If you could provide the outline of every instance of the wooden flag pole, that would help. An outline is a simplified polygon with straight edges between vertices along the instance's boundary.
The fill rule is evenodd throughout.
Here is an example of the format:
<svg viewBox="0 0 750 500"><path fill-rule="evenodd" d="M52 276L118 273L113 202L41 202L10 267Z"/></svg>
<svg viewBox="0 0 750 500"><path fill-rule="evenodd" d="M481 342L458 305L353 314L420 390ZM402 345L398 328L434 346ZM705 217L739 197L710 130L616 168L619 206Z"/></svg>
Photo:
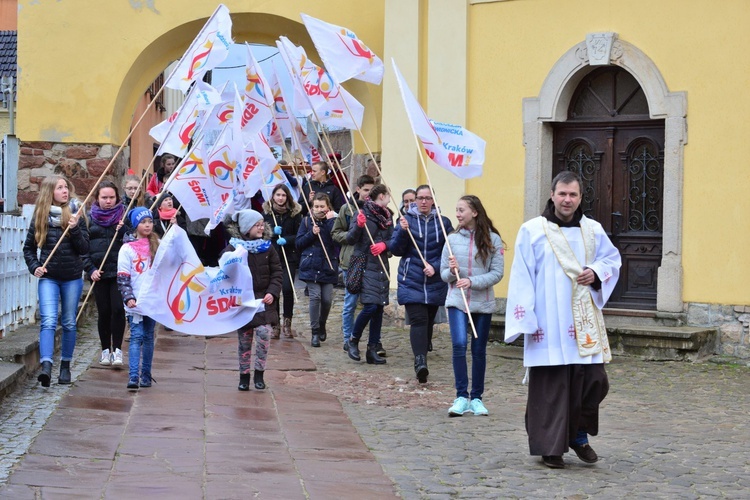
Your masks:
<svg viewBox="0 0 750 500"><path fill-rule="evenodd" d="M312 224L316 226L318 225L312 215L312 210L308 201L304 194L301 184L300 186L301 196L310 216ZM333 266L320 233L318 233L319 240L327 261L331 269L334 270L334 266ZM291 158L293 158L285 144L285 140L281 131L282 130L278 125L275 114L273 118L279 132L282 136L283 148ZM301 152L299 138L297 137L295 129L293 125L291 128L292 134L292 140L297 142L297 150ZM297 174L297 170L295 165L292 165L296 176Z"/></svg>
<svg viewBox="0 0 750 500"><path fill-rule="evenodd" d="M146 174L153 164L155 157L154 158L146 169L137 189L129 204L126 208L120 221L122 224L137 198L146 178ZM108 257L119 234L119 230L117 230L108 247L98 271L101 272ZM78 322L90 296L94 287L98 281L92 281L92 283L79 310L79 312L76 318L76 322Z"/></svg>
<svg viewBox="0 0 750 500"><path fill-rule="evenodd" d="M413 133L421 164L428 182L432 196L437 205L437 200L434 191L422 152L422 150L417 135ZM478 338L477 333L470 310L464 289L459 288L466 310L467 315L472 331L474 338ZM450 256L454 257L445 227L441 217L439 217L440 226L445 238L445 243L449 251ZM455 274L457 280L460 279L459 273L456 269Z"/></svg>
<svg viewBox="0 0 750 500"><path fill-rule="evenodd" d="M109 171L118 155L119 155L132 136L133 133L140 124L156 100L158 96L162 93L164 86L162 86L146 108L141 116L136 123L131 129L127 136L97 180L95 185L98 185ZM70 228L68 225L41 267L45 268L68 232ZM82 203L80 209L75 213L78 217L84 209L94 190L91 190Z"/></svg>
<svg viewBox="0 0 750 500"><path fill-rule="evenodd" d="M382 180L383 178L383 174L370 148L360 127L355 123L356 128L362 140L365 145L371 160L375 166ZM428 263L419 248L417 243L409 229L407 232L417 252L425 267L429 264ZM345 99L341 98L349 115L353 122L354 122L353 114L350 109ZM399 214L400 212L398 207L389 188L388 187L389 194L396 209L396 213ZM436 213L437 217L439 218L442 225L442 219L437 207L437 202L435 199Z"/></svg>

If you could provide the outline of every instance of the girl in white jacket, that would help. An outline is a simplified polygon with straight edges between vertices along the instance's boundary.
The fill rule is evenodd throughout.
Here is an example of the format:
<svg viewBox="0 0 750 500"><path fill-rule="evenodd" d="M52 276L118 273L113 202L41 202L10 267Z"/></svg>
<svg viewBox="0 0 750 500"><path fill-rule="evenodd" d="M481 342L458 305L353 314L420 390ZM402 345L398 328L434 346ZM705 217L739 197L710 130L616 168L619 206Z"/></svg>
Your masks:
<svg viewBox="0 0 750 500"><path fill-rule="evenodd" d="M457 398L449 410L449 417L460 416L469 411L477 415L489 415L482 401L486 364L486 348L489 336L491 317L496 308L493 287L502 279L504 271L504 243L477 196L468 195L459 199L456 208L456 217L459 224L457 230L448 236L448 243L443 248L441 264L441 278L450 284L445 304L448 313L453 349L453 365ZM466 352L468 336L471 336L472 370L472 388L469 394ZM469 313L476 329L477 337L473 336L469 322ZM468 312L461 294L463 289L469 308Z"/></svg>
<svg viewBox="0 0 750 500"><path fill-rule="evenodd" d="M118 256L117 284L125 305L125 312L130 328L131 335L128 354L129 360L129 381L127 387L130 391L152 386L151 368L154 348L154 336L155 322L152 318L138 314L132 309L136 307L136 298L142 285L142 276L151 266L160 240L153 231L153 217L151 212L143 207L138 207L129 212L129 218L134 231L133 235L135 239L124 244L121 249Z"/></svg>

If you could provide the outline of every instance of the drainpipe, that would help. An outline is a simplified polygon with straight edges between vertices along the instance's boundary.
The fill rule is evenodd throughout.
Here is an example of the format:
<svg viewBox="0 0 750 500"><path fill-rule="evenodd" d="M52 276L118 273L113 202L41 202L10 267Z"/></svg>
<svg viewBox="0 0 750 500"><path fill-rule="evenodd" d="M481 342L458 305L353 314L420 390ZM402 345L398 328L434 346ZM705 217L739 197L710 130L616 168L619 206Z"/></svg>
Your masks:
<svg viewBox="0 0 750 500"><path fill-rule="evenodd" d="M13 76L2 76L0 83L0 89L3 93L8 95L7 101L8 105L9 115L9 135L13 136L15 135L14 128L14 97L15 97Z"/></svg>

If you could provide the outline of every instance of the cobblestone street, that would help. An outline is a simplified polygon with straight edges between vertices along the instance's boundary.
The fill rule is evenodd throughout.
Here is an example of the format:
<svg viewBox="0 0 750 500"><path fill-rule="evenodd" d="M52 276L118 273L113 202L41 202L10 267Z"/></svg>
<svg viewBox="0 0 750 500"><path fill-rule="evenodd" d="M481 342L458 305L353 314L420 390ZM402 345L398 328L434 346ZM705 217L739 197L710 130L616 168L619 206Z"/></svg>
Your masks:
<svg viewBox="0 0 750 500"><path fill-rule="evenodd" d="M304 428L310 437L333 434L330 427L349 419L402 498L615 498L626 497L653 498L746 497L750 487L750 396L750 368L743 364L648 362L618 356L608 368L611 390L601 409L601 434L590 441L601 457L597 464L587 465L568 453L565 470L550 470L528 454L523 421L526 392L520 349L492 342L488 348L487 387L484 398L490 417L448 418L447 410L454 398L450 343L446 325L441 326L434 339L435 350L428 357L430 376L426 385L416 383L407 330L391 323L384 328L383 343L388 352L387 365L377 366L350 360L341 347L340 318L343 290L336 289L326 340L321 348L310 348L305 299L300 287L294 327L302 336L298 337L316 367L311 373L302 360L280 367L295 350L294 342L280 341L269 363L270 395L274 397L282 432L296 416L284 414L296 385L311 376L306 384L339 399L346 415L335 416L337 405L326 404L326 416ZM43 392L33 379L3 401L0 413L0 484L14 483L13 473L40 431L73 387L106 382L112 371L87 366L99 353L93 318L81 330L72 375L87 375L72 386L53 386ZM361 498L373 494L371 479L359 473L346 478L347 490L325 486L326 482L301 481L292 472L289 476L289 498ZM237 401L231 339L209 341L205 352L208 362L207 381L220 377L222 387L229 386L219 405ZM150 411L137 402L168 397L177 380L172 375L156 387L157 392L140 394L131 411ZM156 360L176 362L180 358L169 350L190 344L193 339L177 337L157 346ZM263 467L242 472L245 481L254 481L252 473L265 474ZM205 425L209 431L216 406L207 406ZM119 381L111 393L127 397L123 382ZM210 481L203 491L203 498L215 498ZM19 491L17 486L0 492L2 497ZM314 464L309 451L300 464ZM269 401L262 393L252 393L257 401ZM318 448L322 461L329 451ZM118 481L113 467L109 481ZM295 443L279 441L278 446L290 446ZM222 351L223 359L213 359Z"/></svg>
<svg viewBox="0 0 750 500"><path fill-rule="evenodd" d="M469 415L450 419L446 413L454 398L450 337L445 324L435 336L435 351L428 354L429 382L422 386L415 380L407 329L391 326L384 329L383 343L388 352L388 365L378 366L351 361L341 349L340 328L341 289L337 289L328 329L330 337L319 350L308 347L326 389L339 397L355 427L404 498L564 497L569 498L652 497L656 498L747 497L750 485L750 368L744 365L695 364L680 362L647 362L619 356L608 367L611 390L601 409L600 435L590 441L601 457L596 465L583 464L571 451L565 458L566 470L550 470L529 454L523 422L526 394L523 378L522 349L489 343L485 403L491 414L486 418Z"/></svg>

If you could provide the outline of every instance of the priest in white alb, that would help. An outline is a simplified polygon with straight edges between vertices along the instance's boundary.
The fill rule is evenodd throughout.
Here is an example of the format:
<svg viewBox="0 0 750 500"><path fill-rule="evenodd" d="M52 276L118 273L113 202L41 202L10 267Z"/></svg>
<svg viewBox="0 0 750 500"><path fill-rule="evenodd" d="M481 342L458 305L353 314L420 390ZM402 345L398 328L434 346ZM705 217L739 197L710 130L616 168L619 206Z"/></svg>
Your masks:
<svg viewBox="0 0 750 500"><path fill-rule="evenodd" d="M599 458L588 442L588 435L598 435L599 405L608 393L609 385L604 365L612 359L601 311L613 291L619 276L622 258L599 223L584 216L581 210L581 180L575 172L565 171L553 178L551 197L542 215L523 224L518 233L510 276L506 313L505 342L511 342L524 334L524 365L528 371L528 396L526 414L526 425L531 455L542 456L543 463L552 469L565 467L562 455L571 449L585 463L595 463Z"/></svg>

